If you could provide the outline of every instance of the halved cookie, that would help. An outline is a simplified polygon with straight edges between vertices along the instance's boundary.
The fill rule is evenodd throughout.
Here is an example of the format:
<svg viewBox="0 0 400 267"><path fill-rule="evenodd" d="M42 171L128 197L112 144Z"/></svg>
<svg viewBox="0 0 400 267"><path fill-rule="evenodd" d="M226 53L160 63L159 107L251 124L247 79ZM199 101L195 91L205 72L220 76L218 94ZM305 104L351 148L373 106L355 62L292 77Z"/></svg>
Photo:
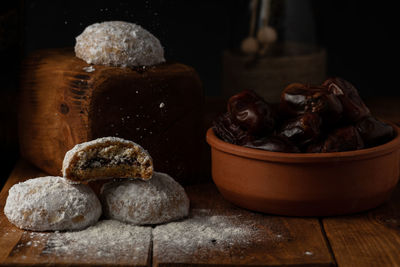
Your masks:
<svg viewBox="0 0 400 267"><path fill-rule="evenodd" d="M144 180L150 179L153 174L153 165L152 160L148 152L139 145L131 141L115 137L105 137L83 143L77 145L66 153L63 163L62 173L64 177L70 180L78 182L85 182L93 180L112 178L140 178Z"/></svg>

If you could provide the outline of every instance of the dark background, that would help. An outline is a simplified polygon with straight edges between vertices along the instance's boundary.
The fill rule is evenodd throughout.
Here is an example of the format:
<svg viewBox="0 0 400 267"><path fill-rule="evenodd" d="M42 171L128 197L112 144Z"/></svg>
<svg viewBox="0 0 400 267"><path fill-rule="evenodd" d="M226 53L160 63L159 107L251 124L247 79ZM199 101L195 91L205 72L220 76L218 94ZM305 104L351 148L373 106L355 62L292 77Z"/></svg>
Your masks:
<svg viewBox="0 0 400 267"><path fill-rule="evenodd" d="M16 108L19 70L20 62L28 53L37 49L73 46L77 35L81 33L85 27L93 23L109 20L123 20L139 24L159 38L164 47L167 59L184 63L192 66L198 71L203 83L206 96L218 96L221 91L221 54L224 49L237 49L241 41L247 34L249 17L248 0L215 1L209 0L186 1L182 0L128 1L108 1L104 0L90 1L37 1L3 1L0 13L0 149L1 153L0 186L5 180L18 156L16 121ZM270 23L278 30L279 41L296 41L317 44L327 49L327 70L329 76L341 76L355 84L364 98L373 98L379 96L400 96L397 84L399 48L396 7L396 1L372 1L318 0L273 0Z"/></svg>

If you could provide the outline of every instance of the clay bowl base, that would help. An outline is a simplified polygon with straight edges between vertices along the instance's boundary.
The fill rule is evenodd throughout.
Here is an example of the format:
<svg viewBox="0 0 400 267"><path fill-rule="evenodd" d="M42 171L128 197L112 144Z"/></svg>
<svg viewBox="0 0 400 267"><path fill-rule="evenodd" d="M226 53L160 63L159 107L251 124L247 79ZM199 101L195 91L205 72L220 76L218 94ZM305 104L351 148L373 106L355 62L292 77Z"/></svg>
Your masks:
<svg viewBox="0 0 400 267"><path fill-rule="evenodd" d="M260 212L282 215L295 216L326 216L350 214L374 208L388 200L399 179L400 145L399 128L392 124L396 132L396 136L391 142L375 147L356 151L325 153L279 153L247 148L227 143L217 138L211 128L207 133L207 141L211 147L212 169L212 177L221 194L229 201L241 207Z"/></svg>

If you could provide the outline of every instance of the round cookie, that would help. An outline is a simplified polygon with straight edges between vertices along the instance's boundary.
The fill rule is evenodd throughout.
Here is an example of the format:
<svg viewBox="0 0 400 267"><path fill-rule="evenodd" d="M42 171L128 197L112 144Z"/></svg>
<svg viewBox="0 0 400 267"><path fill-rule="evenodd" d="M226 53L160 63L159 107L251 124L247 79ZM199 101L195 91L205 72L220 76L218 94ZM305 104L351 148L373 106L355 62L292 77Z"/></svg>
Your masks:
<svg viewBox="0 0 400 267"><path fill-rule="evenodd" d="M95 194L87 185L79 184L70 184L66 179L59 177L48 176L31 179L21 183L13 185L10 189L8 197L4 209L4 213L10 222L22 229L37 231L64 230L79 230L93 224L98 221L102 211L100 202Z"/></svg>
<svg viewBox="0 0 400 267"><path fill-rule="evenodd" d="M129 180L115 181L105 184L101 191L101 199L106 218L115 219L124 222L139 225L159 224L164 223L182 218L188 215L189 209L189 200L182 186L167 174L158 172L154 172L152 179L147 181L139 180Z"/></svg>
<svg viewBox="0 0 400 267"><path fill-rule="evenodd" d="M109 66L125 67L148 66L165 62L163 48L157 38L149 32L138 25L131 23L120 21L107 21L109 22L96 23L89 26L76 38L75 53L77 57L82 59L89 64L97 64Z"/></svg>

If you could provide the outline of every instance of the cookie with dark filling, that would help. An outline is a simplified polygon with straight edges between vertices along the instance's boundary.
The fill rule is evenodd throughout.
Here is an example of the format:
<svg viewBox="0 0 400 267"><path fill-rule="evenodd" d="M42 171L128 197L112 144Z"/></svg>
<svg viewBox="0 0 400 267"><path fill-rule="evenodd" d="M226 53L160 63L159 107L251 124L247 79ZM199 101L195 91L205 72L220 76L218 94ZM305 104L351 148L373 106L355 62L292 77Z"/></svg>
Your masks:
<svg viewBox="0 0 400 267"><path fill-rule="evenodd" d="M153 174L153 165L152 160L148 152L139 145L131 141L115 137L105 137L83 143L77 145L66 153L63 163L62 173L64 177L70 180L78 182L83 182L102 179L113 178L140 178L144 180L150 179Z"/></svg>

